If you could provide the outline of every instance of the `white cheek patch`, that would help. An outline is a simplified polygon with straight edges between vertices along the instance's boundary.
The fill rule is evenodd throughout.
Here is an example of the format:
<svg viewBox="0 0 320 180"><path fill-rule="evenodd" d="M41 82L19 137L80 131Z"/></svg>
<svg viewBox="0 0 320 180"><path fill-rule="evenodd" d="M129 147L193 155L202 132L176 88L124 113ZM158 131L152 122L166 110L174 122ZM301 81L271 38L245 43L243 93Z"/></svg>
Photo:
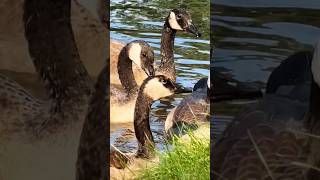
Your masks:
<svg viewBox="0 0 320 180"><path fill-rule="evenodd" d="M316 45L312 61L311 69L312 71L313 77L315 81L318 85L319 87L320 85L320 41L318 41L317 45Z"/></svg>
<svg viewBox="0 0 320 180"><path fill-rule="evenodd" d="M208 77L207 84L207 85L210 90L210 74Z"/></svg>
<svg viewBox="0 0 320 180"><path fill-rule="evenodd" d="M145 94L152 98L153 100L157 100L161 98L169 96L173 94L169 89L163 86L163 84L156 79L151 79L146 85L144 89L144 94Z"/></svg>
<svg viewBox="0 0 320 180"><path fill-rule="evenodd" d="M179 24L178 23L176 19L176 16L174 12L171 12L169 18L169 23L171 27L172 28L176 30L183 30Z"/></svg>
<svg viewBox="0 0 320 180"><path fill-rule="evenodd" d="M136 43L133 43L130 48L129 51L129 57L137 66L141 68L141 60L140 56L141 52L141 48L140 44Z"/></svg>

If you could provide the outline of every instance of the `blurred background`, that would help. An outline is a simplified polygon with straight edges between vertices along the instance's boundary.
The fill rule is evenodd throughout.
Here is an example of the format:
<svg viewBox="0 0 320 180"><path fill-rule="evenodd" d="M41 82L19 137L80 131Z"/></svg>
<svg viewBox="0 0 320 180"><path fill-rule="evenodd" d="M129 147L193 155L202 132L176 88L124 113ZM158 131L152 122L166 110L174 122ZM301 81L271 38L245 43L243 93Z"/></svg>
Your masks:
<svg viewBox="0 0 320 180"><path fill-rule="evenodd" d="M313 51L313 46L320 37L320 1L314 0L301 1L295 0L270 0L266 1L256 0L215 0L211 2L211 32L213 35L211 38L213 52L211 58L211 62L214 70L225 75L227 77L243 82L247 82L254 83L263 90L270 74L284 59L293 54L300 51ZM215 137L218 137L233 117L239 111L255 101L240 100L217 103L213 105L215 119L213 129Z"/></svg>

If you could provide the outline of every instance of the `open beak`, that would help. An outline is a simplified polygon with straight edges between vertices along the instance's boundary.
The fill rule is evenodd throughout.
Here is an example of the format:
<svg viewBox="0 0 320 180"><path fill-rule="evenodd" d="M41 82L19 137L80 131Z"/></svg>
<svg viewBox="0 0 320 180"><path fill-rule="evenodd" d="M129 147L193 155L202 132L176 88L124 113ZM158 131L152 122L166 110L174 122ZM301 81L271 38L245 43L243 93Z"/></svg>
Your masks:
<svg viewBox="0 0 320 180"><path fill-rule="evenodd" d="M194 24L190 22L187 28L186 27L186 31L195 35L197 36L195 37L201 37L201 33L199 32L197 28Z"/></svg>

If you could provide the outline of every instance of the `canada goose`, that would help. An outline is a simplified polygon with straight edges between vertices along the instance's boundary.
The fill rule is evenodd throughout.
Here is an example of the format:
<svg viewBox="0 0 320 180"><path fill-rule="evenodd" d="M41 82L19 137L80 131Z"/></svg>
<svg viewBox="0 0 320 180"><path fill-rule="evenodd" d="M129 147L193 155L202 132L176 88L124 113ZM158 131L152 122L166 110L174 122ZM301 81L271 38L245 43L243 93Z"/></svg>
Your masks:
<svg viewBox="0 0 320 180"><path fill-rule="evenodd" d="M299 100L286 97L277 94L268 94L261 100L257 106L250 108L237 116L224 132L222 138L211 147L213 153L211 157L214 165L211 172L215 179L320 179L320 174L319 169L320 165L319 152L319 126L320 118L318 109L320 101L320 73L319 69L320 59L320 43L318 43L310 66L312 71L310 94L309 111L305 111L308 104L303 103Z"/></svg>
<svg viewBox="0 0 320 180"><path fill-rule="evenodd" d="M208 120L210 108L210 99L208 95L210 94L210 78L201 78L195 85L193 89L193 93L183 99L178 106L171 110L166 119L165 124L165 133L167 137L171 139L172 135L176 135L181 136L188 132L188 129L198 128L196 127L202 122L207 122Z"/></svg>
<svg viewBox="0 0 320 180"><path fill-rule="evenodd" d="M1 94L0 97L10 101L3 101L6 103L12 103L10 106L15 113L11 114L1 112L0 114L10 118L1 118L1 147L0 158L1 178L6 179L75 179L76 154L80 131L83 124L85 114L88 108L88 99L93 90L92 81L82 63L76 46L70 21L70 10L71 6L70 2L57 0L53 2L45 1L37 2L30 0L24 2L24 28L25 35L28 41L28 46L36 71L45 85L49 99L40 99L30 95L26 90L13 81L5 79L5 86L0 88L1 92L4 88L5 94ZM9 128L9 134L7 130L2 128ZM0 111L6 110L1 107Z"/></svg>
<svg viewBox="0 0 320 180"><path fill-rule="evenodd" d="M192 22L191 16L186 10L182 9L172 9L166 19L162 31L160 53L161 58L161 62L157 71L158 74L162 74L169 77L175 81L176 79L174 60L174 42L175 36L177 31L183 31L191 33L199 37L201 36L200 32L198 31L196 27ZM110 70L111 70L110 74L111 84L120 84L119 78L116 71L118 58L121 49L125 46L121 43L116 41L111 41L110 46L111 47L110 54L111 59L110 60ZM139 70L139 68L133 68L135 76L134 76L139 86L143 81L147 77L145 73Z"/></svg>
<svg viewBox="0 0 320 180"><path fill-rule="evenodd" d="M110 108L110 115L111 123L115 123L132 122L133 120L134 103L138 92L138 86L135 80L132 68L132 64L136 64L136 66L143 70L144 73L148 76L154 75L154 67L153 69L154 61L154 53L152 48L144 41L138 40L140 41L133 41L126 45L122 50L119 56L118 67L118 72L120 80L124 88L124 91L122 91L122 87L118 88L114 85L111 85L110 88L111 99L110 101L112 105ZM127 111L127 113L123 113L123 111Z"/></svg>
<svg viewBox="0 0 320 180"><path fill-rule="evenodd" d="M168 78L162 75L157 75L153 77L148 77L143 83L140 88L135 105L134 116L134 128L136 137L138 141L138 146L137 157L150 157L150 148L152 149L154 146L154 142L150 127L149 120L149 115L151 108L152 103L157 100L161 98L169 96L174 94L177 89L174 83Z"/></svg>
<svg viewBox="0 0 320 180"><path fill-rule="evenodd" d="M135 101L134 122L134 133L138 141L138 149L136 153L123 153L112 145L110 147L110 167L114 167L118 169L122 169L127 167L127 163L138 160L137 158L149 158L153 157L154 140L152 134L150 127L149 120L149 115L151 108L152 103L157 100L171 95L175 93L177 89L175 84L168 78L162 75L152 76L145 79L143 83L140 87L136 102Z"/></svg>
<svg viewBox="0 0 320 180"><path fill-rule="evenodd" d="M174 51L173 53L174 45L174 41L175 35L177 31L185 31L193 34L197 36L195 37L200 37L201 35L194 24L193 25L192 20L190 14L184 9L174 9L172 10L171 10L165 21L162 32L161 43L160 53L161 55L161 62L157 70L156 74L162 74L168 77L175 82L176 80L176 73L174 59Z"/></svg>

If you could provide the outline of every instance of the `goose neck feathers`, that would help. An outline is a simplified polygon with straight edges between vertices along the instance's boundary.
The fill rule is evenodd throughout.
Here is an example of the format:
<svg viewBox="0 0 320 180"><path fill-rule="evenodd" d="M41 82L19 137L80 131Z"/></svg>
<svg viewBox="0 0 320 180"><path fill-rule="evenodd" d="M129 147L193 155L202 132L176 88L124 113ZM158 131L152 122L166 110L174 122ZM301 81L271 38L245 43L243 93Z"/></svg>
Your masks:
<svg viewBox="0 0 320 180"><path fill-rule="evenodd" d="M150 97L146 96L140 96L142 95L140 92L136 101L136 105L134 115L134 124L135 134L138 141L138 147L137 156L140 157L145 157L147 158L151 156L152 149L154 148L154 141L150 127L149 119L149 115L151 108L152 103L152 99Z"/></svg>
<svg viewBox="0 0 320 180"><path fill-rule="evenodd" d="M49 96L53 102L52 105L52 112L63 111L64 107L61 106L70 106L70 104L77 104L82 102L86 97L90 95L93 89L93 85L87 71L80 60L80 57L76 46L75 41L71 27L70 16L71 2L67 2L63 1L51 2L49 6L47 2L38 2L30 0L24 3L24 11L23 18L25 29L25 36L28 41L29 51L35 66L36 70L45 84ZM60 48L57 48L57 44L59 44Z"/></svg>
<svg viewBox="0 0 320 180"><path fill-rule="evenodd" d="M132 92L138 91L137 90L138 86L135 80L132 68L132 62L129 58L127 52L127 48L123 48L120 53L118 64L118 68L119 78L121 83L128 94L129 94Z"/></svg>

